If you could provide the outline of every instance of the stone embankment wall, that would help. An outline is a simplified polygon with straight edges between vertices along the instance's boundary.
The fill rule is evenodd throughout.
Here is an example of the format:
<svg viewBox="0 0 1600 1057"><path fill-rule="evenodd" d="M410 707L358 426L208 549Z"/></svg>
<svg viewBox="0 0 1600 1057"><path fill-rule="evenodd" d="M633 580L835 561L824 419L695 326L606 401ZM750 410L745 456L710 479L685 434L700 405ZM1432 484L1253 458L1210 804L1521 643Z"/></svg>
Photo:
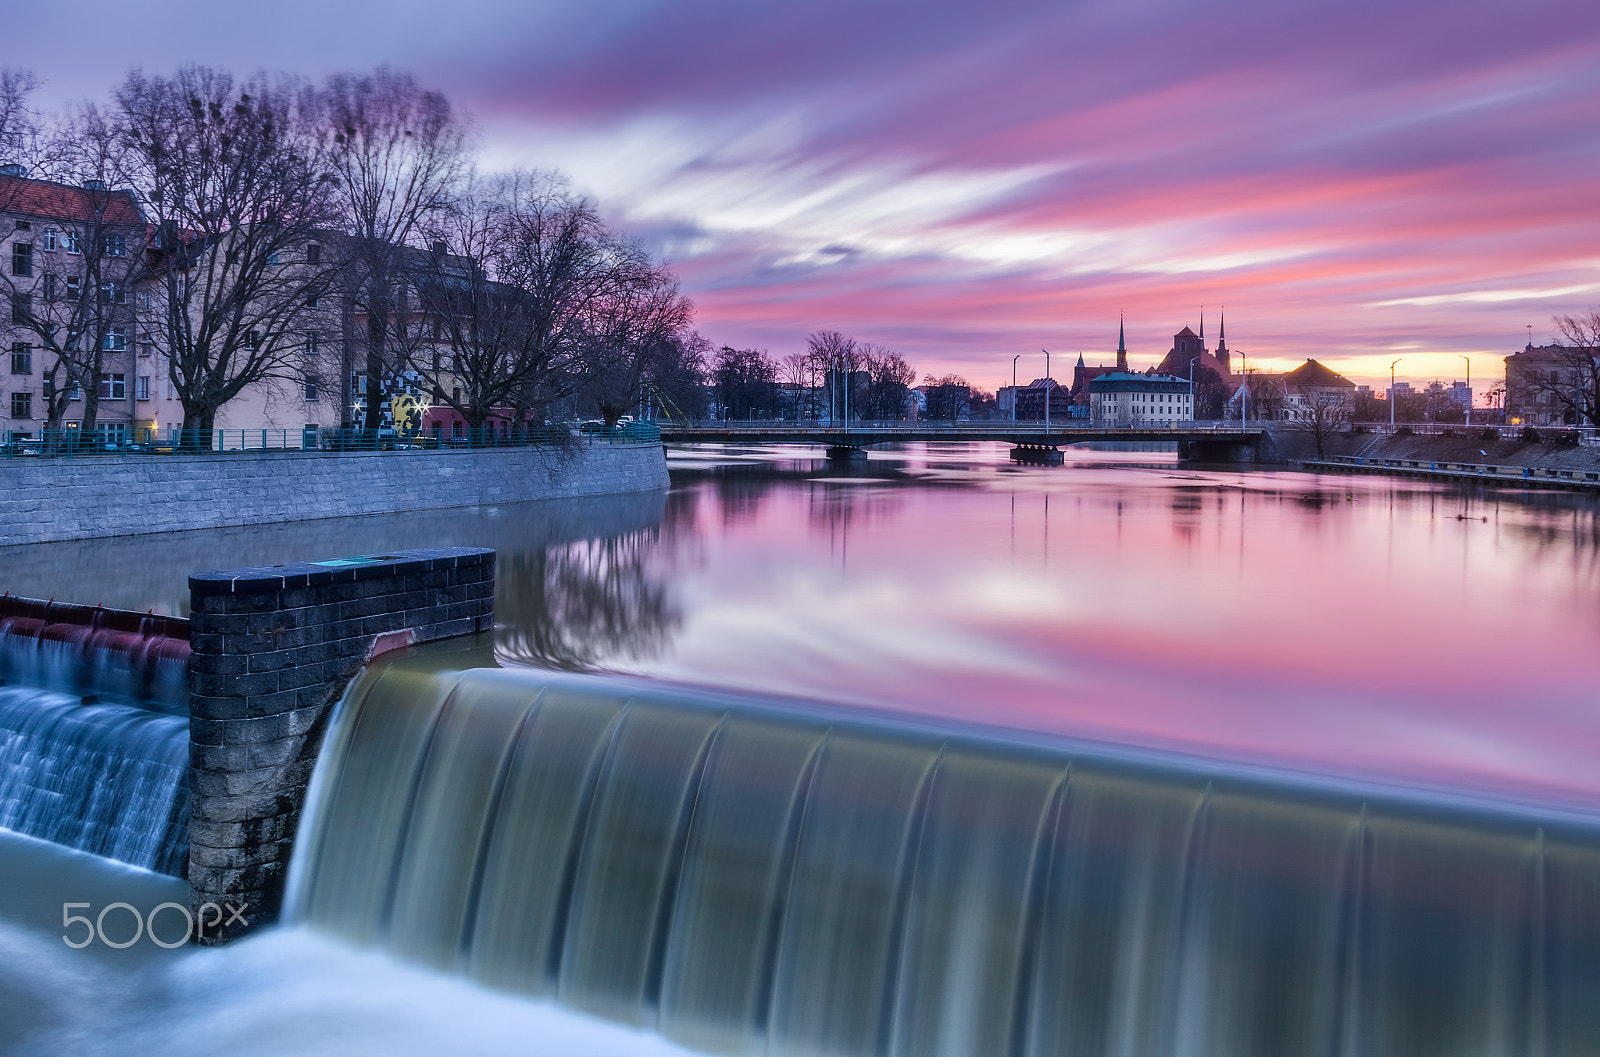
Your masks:
<svg viewBox="0 0 1600 1057"><path fill-rule="evenodd" d="M1427 470L1435 464L1534 471L1533 480L1543 480L1545 472L1571 472L1580 483L1587 474L1600 473L1600 448L1562 444L1551 441L1486 438L1478 431L1458 427L1457 435L1418 434L1409 436L1388 434L1342 434L1325 440L1323 458L1358 458L1382 471L1386 462L1400 463L1399 469ZM1318 458L1313 438L1308 434L1279 426L1271 431L1277 462L1315 462Z"/></svg>
<svg viewBox="0 0 1600 1057"><path fill-rule="evenodd" d="M493 630L495 551L478 548L437 548L346 559L205 573L191 577L190 682L191 813L188 876L201 942L215 943L276 919L281 905L290 855L306 791L334 702L367 661L381 652L414 644Z"/></svg>
<svg viewBox="0 0 1600 1057"><path fill-rule="evenodd" d="M413 511L595 495L665 488L669 478L660 444L579 444L575 446L449 451L337 453L251 453L65 458L16 458L0 461L0 546L31 543Z"/></svg>

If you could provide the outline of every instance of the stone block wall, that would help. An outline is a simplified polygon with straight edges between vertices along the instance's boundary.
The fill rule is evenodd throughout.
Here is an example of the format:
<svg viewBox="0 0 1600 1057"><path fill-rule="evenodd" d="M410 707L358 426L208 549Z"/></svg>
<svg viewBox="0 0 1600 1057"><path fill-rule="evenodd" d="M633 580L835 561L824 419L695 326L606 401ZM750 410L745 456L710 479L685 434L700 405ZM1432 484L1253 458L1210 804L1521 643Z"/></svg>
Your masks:
<svg viewBox="0 0 1600 1057"><path fill-rule="evenodd" d="M409 550L369 557L207 573L191 576L190 679L191 795L189 882L203 942L217 942L277 918L301 807L333 705L364 664L378 653L410 644L493 630L494 551L477 548ZM226 907L242 908L240 922Z"/></svg>
<svg viewBox="0 0 1600 1057"><path fill-rule="evenodd" d="M86 456L74 458L0 457L0 546L40 542L382 514L617 493L666 488L668 477L662 445L579 442L574 445L499 449L372 452L231 452L201 455Z"/></svg>

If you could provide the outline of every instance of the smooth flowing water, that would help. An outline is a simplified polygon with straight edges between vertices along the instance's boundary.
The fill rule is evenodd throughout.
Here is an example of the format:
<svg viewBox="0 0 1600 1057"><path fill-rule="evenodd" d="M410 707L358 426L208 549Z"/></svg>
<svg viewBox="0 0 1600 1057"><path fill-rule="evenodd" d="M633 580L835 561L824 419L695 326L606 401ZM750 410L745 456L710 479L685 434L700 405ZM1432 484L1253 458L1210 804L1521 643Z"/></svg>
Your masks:
<svg viewBox="0 0 1600 1057"><path fill-rule="evenodd" d="M9 599L0 614L0 827L166 874L182 874L188 845L188 726L185 684L187 645L152 634L121 633L102 628L49 622L47 606L22 606Z"/></svg>
<svg viewBox="0 0 1600 1057"><path fill-rule="evenodd" d="M42 1002L20 1052L288 1052L437 1052L549 1035L555 1052L668 1052L669 1042L598 1026L493 991L541 996L709 1051L794 1053L1381 1054L1594 1053L1596 858L1600 564L1594 500L1584 496L1180 466L1170 453L1070 451L1064 467L1012 467L1000 447L916 448L837 466L811 451L698 449L674 454L671 494L8 549L0 558L12 590L177 614L190 571L437 544L498 548L496 673L390 669L348 706L324 760L318 836L296 855L297 899L313 933L283 929L224 951L159 953L131 992L127 970L63 963L55 865L13 871L34 900L7 900L11 961L62 974L100 1017L80 1022ZM5 846L0 862L41 863L31 845ZM198 980L218 981L211 1008L189 1001ZM388 953L353 955L323 935ZM281 1009L296 1033L274 1036Z"/></svg>
<svg viewBox="0 0 1600 1057"><path fill-rule="evenodd" d="M441 671L416 661L371 672L353 692L321 762L317 797L297 857L293 913L315 926L405 959L663 1033L686 1046L729 1055L1055 1055L1188 1054L1223 1057L1330 1054L1405 1056L1600 1052L1600 830L1444 803L1384 798L1155 759L1109 758L1084 748L903 724L868 724L846 713L741 702L608 680L501 670Z"/></svg>

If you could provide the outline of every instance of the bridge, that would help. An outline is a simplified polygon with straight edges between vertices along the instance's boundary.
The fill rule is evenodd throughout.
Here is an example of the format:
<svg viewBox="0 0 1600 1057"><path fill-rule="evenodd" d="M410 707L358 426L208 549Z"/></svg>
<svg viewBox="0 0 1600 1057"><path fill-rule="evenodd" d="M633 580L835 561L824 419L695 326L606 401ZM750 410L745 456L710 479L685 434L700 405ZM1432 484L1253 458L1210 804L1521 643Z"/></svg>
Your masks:
<svg viewBox="0 0 1600 1057"><path fill-rule="evenodd" d="M1020 460L1059 461L1059 447L1089 442L1176 442L1182 456L1230 461L1241 448L1258 446L1266 433L1260 428L1217 423L1195 423L1171 427L1107 427L1070 419L1060 423L985 421L950 423L892 421L886 422L858 421L847 425L788 421L754 421L659 424L664 441L682 443L779 444L792 443L826 447L831 457L846 457L873 445L912 442L1001 442L1013 445L1013 457Z"/></svg>

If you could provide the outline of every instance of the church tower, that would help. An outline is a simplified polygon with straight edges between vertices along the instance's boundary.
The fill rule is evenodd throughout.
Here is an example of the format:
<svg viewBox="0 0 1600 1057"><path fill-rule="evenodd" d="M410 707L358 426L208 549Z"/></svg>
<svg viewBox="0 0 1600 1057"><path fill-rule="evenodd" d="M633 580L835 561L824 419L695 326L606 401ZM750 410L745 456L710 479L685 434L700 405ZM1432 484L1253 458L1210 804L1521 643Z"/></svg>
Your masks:
<svg viewBox="0 0 1600 1057"><path fill-rule="evenodd" d="M1125 331L1122 318L1119 315L1119 344L1117 352L1117 371L1126 373L1129 370L1125 342Z"/></svg>
<svg viewBox="0 0 1600 1057"><path fill-rule="evenodd" d="M1219 334L1218 345L1215 351L1215 356L1220 366L1224 372L1231 374L1230 354L1226 346L1225 335L1225 307L1219 325Z"/></svg>

